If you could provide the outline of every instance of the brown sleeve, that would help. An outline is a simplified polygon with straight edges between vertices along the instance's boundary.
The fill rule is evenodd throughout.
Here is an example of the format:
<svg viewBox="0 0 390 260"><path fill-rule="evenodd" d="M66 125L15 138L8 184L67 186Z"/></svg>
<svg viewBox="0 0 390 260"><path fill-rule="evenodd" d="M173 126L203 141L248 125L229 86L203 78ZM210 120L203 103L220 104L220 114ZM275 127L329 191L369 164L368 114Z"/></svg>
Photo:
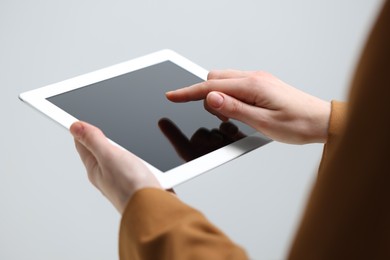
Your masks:
<svg viewBox="0 0 390 260"><path fill-rule="evenodd" d="M119 243L120 260L129 259L135 260L142 259L148 259L152 260L163 259L184 259L247 259L245 252L231 241L219 230L215 227L198 211L186 205L177 198L174 194L163 190L148 188L150 189L143 189L135 193L129 202L122 217L120 228Z"/></svg>
<svg viewBox="0 0 390 260"><path fill-rule="evenodd" d="M328 135L326 144L324 146L322 157L319 169L320 173L323 166L328 159L328 154L331 154L335 147L337 142L342 134L343 133L346 117L347 106L345 102L333 101L331 103L331 111L328 130Z"/></svg>
<svg viewBox="0 0 390 260"><path fill-rule="evenodd" d="M389 151L390 143L390 17L390 2L386 1L375 27L370 36L356 72L349 98L345 127L339 139L333 144L321 169L320 176L313 189L289 255L289 259L390 259L390 155Z"/></svg>

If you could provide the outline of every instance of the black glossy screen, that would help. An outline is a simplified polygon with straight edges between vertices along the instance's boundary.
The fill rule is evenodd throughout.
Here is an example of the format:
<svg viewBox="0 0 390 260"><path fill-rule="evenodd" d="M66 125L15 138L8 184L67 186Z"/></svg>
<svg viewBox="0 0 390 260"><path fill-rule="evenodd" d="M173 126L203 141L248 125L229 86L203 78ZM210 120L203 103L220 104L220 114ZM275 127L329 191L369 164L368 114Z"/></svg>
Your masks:
<svg viewBox="0 0 390 260"><path fill-rule="evenodd" d="M246 134L252 134L254 130L238 122L233 123L242 131L235 137L226 137L225 132L234 132L235 128L230 125L224 125L223 134L219 129L221 121L206 111L203 106L203 101L184 103L173 103L166 99L165 92L197 83L203 80L169 61L158 64L96 83L46 99L80 120L88 122L98 127L111 139L162 171L166 171L229 143L242 137ZM183 134L178 133L179 128Z"/></svg>

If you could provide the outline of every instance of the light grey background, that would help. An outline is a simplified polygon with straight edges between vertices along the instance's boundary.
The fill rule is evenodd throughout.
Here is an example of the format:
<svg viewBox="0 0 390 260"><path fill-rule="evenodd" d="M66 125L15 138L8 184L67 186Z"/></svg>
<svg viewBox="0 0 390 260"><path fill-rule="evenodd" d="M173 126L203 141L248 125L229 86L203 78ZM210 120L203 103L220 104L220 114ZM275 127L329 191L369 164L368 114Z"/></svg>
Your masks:
<svg viewBox="0 0 390 260"><path fill-rule="evenodd" d="M19 101L16 96L20 93L165 48L173 49L207 69L235 68L249 70L265 70L273 73L292 85L326 100L345 99L349 82L365 38L382 1L350 0L242 1L119 1L22 1L0 0L0 35L1 137L2 143L0 167L0 259L117 259L117 245L119 216L112 206L89 183L74 148L72 139L67 131ZM281 259L286 255L308 193L314 179L322 148L319 144L300 146L286 145L275 142L178 187L176 192L187 203L199 209L214 223L246 249L252 259Z"/></svg>

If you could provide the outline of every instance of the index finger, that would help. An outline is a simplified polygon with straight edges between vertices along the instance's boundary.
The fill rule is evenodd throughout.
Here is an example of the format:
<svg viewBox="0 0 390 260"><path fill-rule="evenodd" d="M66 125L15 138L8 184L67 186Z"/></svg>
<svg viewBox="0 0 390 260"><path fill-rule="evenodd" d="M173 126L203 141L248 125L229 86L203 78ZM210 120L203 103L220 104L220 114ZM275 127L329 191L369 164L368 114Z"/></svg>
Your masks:
<svg viewBox="0 0 390 260"><path fill-rule="evenodd" d="M177 102L184 102L200 100L205 99L209 93L213 91L217 91L229 95L246 102L250 102L250 99L254 97L253 93L253 89L250 84L249 78L234 78L230 79L213 79L206 81L187 87L172 91L167 92L166 96L170 101Z"/></svg>
<svg viewBox="0 0 390 260"><path fill-rule="evenodd" d="M247 77L254 73L252 72L254 71L246 71L227 69L229 70L213 70L209 72L207 78L208 80L217 79L223 79L242 78Z"/></svg>
<svg viewBox="0 0 390 260"><path fill-rule="evenodd" d="M229 70L214 70L209 72L207 77L207 81L192 85L192 86L172 91L167 92L166 95L168 99L174 102L183 102L199 100L204 99L208 93L214 90L218 90L224 88L223 85L227 82L222 82L217 80L229 80L240 79L248 77L254 73L251 71Z"/></svg>

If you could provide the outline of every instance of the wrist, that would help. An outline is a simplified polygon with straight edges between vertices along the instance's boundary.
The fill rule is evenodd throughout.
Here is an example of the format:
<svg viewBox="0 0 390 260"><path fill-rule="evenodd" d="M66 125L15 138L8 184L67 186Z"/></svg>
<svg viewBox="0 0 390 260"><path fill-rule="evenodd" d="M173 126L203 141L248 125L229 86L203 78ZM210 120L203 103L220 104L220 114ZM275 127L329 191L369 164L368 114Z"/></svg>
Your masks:
<svg viewBox="0 0 390 260"><path fill-rule="evenodd" d="M313 114L310 121L311 128L312 128L310 132L312 133L309 138L308 143L326 143L328 136L328 132L330 119L331 109L331 103L320 99L319 98L316 102L316 107L313 111L317 112Z"/></svg>

